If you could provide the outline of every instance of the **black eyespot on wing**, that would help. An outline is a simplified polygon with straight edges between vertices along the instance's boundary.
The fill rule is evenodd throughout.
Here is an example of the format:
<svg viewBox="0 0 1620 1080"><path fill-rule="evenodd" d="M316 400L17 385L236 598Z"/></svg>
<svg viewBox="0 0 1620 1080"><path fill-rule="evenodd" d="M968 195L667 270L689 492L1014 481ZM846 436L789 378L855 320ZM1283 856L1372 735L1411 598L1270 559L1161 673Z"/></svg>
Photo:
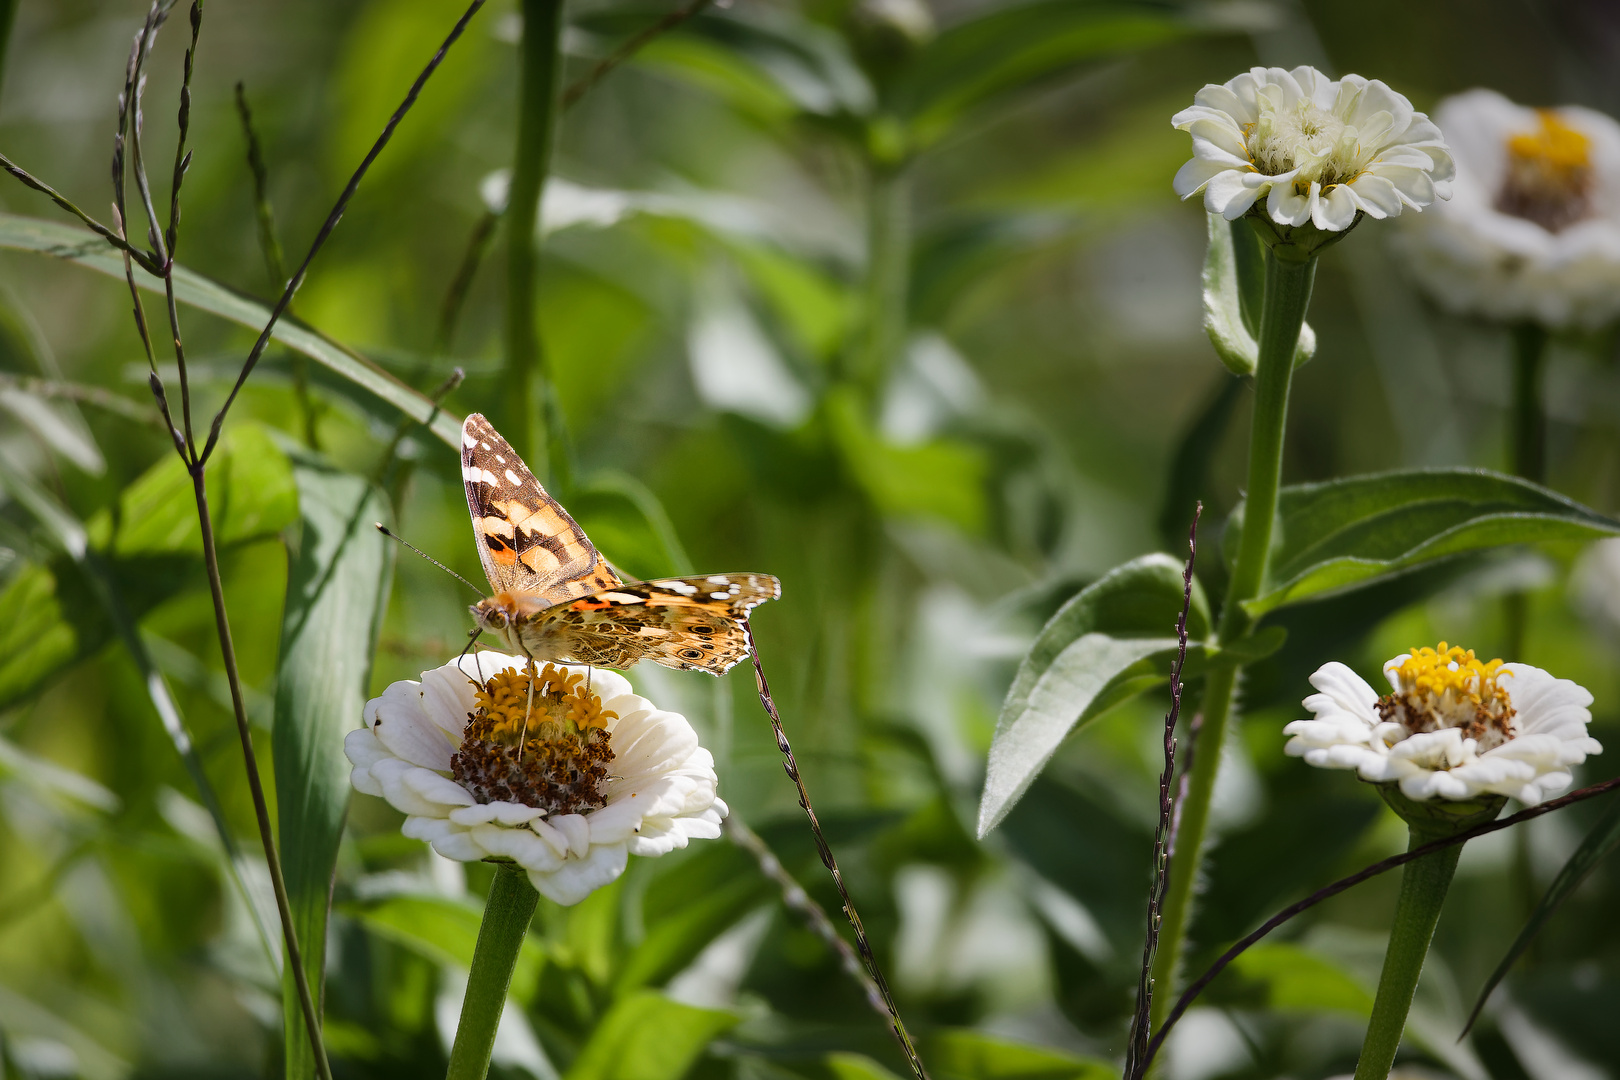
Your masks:
<svg viewBox="0 0 1620 1080"><path fill-rule="evenodd" d="M703 656L702 651L696 648L687 648L680 650L679 655L685 659L692 660L701 660Z"/></svg>

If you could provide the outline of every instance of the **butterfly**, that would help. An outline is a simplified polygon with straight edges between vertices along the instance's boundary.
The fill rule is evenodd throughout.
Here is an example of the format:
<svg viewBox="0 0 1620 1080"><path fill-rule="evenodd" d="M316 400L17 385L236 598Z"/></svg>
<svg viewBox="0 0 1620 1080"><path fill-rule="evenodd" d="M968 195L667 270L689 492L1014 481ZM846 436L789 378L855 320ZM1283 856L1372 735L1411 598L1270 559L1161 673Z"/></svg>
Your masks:
<svg viewBox="0 0 1620 1080"><path fill-rule="evenodd" d="M480 413L467 416L462 429L462 460L464 485L480 556L493 593L470 609L480 627L496 634L508 647L535 660L628 668L644 658L677 669L700 669L719 676L748 656L752 646L747 620L750 609L781 594L778 579L766 574L734 573L628 582L621 580L572 517L543 488L510 445Z"/></svg>

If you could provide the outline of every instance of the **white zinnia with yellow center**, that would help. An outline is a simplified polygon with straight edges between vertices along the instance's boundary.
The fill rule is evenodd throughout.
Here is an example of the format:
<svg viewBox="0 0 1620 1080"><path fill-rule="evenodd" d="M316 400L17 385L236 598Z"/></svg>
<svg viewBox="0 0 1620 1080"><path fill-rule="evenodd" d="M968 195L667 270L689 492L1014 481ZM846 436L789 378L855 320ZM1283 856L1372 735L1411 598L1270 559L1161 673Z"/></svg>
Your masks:
<svg viewBox="0 0 1620 1080"><path fill-rule="evenodd" d="M1449 195L1452 162L1439 128L1405 98L1381 82L1350 75L1334 81L1309 66L1289 70L1256 67L1222 85L1207 84L1195 97L1195 104L1172 117L1174 126L1193 135L1194 157L1178 171L1173 186L1182 199L1203 192L1206 209L1233 221L1264 200L1263 211L1277 225L1300 226L1309 223L1324 231L1345 231L1363 214L1380 219L1399 215L1404 206L1419 210Z"/></svg>
<svg viewBox="0 0 1620 1080"><path fill-rule="evenodd" d="M1529 807L1570 785L1570 767L1601 751L1601 745L1587 734L1593 696L1581 686L1529 665L1478 660L1473 653L1441 643L1438 649L1415 649L1383 665L1393 691L1383 697L1343 663L1324 664L1309 680L1319 692L1302 702L1315 718L1291 722L1283 731L1292 737L1285 750L1317 767L1353 769L1366 781L1399 783L1402 794L1413 800L1466 800L1482 795L1509 796Z"/></svg>
<svg viewBox="0 0 1620 1080"><path fill-rule="evenodd" d="M355 767L350 777L356 790L383 798L408 815L401 830L451 859L508 861L524 868L537 891L557 903L572 905L623 873L629 854L656 856L687 845L690 839L718 837L728 807L717 796L713 759L683 715L657 709L615 671L549 664L538 670L521 657L486 651L424 673L421 682L396 681L364 708L365 727L346 736L344 750Z"/></svg>
<svg viewBox="0 0 1620 1080"><path fill-rule="evenodd" d="M1457 172L1452 201L1406 230L1401 241L1410 267L1419 283L1449 310L1504 321L1532 320L1550 328L1596 328L1620 316L1620 124L1604 114L1580 107L1533 109L1517 105L1494 91L1477 89L1443 100L1436 113L1456 156Z"/></svg>

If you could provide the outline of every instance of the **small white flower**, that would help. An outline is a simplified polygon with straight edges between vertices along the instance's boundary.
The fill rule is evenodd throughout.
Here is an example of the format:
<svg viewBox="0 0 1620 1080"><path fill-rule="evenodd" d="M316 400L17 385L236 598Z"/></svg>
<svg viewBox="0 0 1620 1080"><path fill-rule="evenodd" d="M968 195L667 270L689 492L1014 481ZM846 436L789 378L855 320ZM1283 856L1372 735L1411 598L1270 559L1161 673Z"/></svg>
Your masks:
<svg viewBox="0 0 1620 1080"><path fill-rule="evenodd" d="M364 707L365 726L344 739L354 788L383 798L406 815L403 834L429 842L440 855L459 860L507 859L524 868L537 891L559 904L572 905L623 873L629 854L656 856L687 845L689 839L716 838L728 809L717 796L713 760L686 719L635 695L625 677L609 670L547 664L534 680L532 701L524 658L485 651L424 673L421 682L397 681Z"/></svg>
<svg viewBox="0 0 1620 1080"><path fill-rule="evenodd" d="M1309 66L1289 70L1256 67L1222 85L1207 84L1195 97L1195 104L1172 117L1174 126L1193 135L1194 157L1177 172L1173 188L1183 199L1202 192L1206 209L1235 221L1264 198L1264 212L1276 225L1301 226L1308 222L1325 231L1345 231L1361 213L1380 219L1399 215L1404 206L1419 210L1448 195L1453 163L1437 126L1385 83L1352 75L1333 81Z"/></svg>
<svg viewBox="0 0 1620 1080"><path fill-rule="evenodd" d="M1393 692L1382 697L1348 666L1333 661L1319 669L1310 680L1319 692L1302 702L1315 718L1291 722L1283 731L1292 737L1285 750L1317 767L1353 769L1366 781L1399 783L1402 794L1413 800L1466 800L1482 795L1503 795L1532 806L1570 785L1570 768L1603 749L1587 732L1593 695L1578 685L1526 664L1478 661L1473 653L1441 643L1438 650L1422 648L1392 659L1383 667Z"/></svg>
<svg viewBox="0 0 1620 1080"><path fill-rule="evenodd" d="M1620 315L1620 124L1604 114L1574 106L1540 110L1519 106L1494 91L1477 89L1443 100L1436 113L1456 156L1457 172L1452 200L1405 231L1400 241L1415 278L1441 304L1452 311L1506 321L1531 319L1551 328L1596 328Z"/></svg>

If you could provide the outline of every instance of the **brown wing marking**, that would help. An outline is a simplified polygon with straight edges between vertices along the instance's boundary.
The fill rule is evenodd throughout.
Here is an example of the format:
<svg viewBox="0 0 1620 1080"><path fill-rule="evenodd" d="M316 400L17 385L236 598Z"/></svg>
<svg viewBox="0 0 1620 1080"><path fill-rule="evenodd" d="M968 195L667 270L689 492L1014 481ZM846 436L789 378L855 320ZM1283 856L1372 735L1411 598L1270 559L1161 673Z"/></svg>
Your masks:
<svg viewBox="0 0 1620 1080"><path fill-rule="evenodd" d="M619 582L576 521L542 487L512 447L481 414L470 414L463 424L462 455L464 484L480 556L493 591L537 596L549 603L556 603L613 586Z"/></svg>
<svg viewBox="0 0 1620 1080"><path fill-rule="evenodd" d="M623 584L538 612L523 629L523 644L538 659L626 668L645 658L671 668L704 670L719 676L749 655L750 645L746 624L750 608L779 596L779 582L766 574L725 574Z"/></svg>

